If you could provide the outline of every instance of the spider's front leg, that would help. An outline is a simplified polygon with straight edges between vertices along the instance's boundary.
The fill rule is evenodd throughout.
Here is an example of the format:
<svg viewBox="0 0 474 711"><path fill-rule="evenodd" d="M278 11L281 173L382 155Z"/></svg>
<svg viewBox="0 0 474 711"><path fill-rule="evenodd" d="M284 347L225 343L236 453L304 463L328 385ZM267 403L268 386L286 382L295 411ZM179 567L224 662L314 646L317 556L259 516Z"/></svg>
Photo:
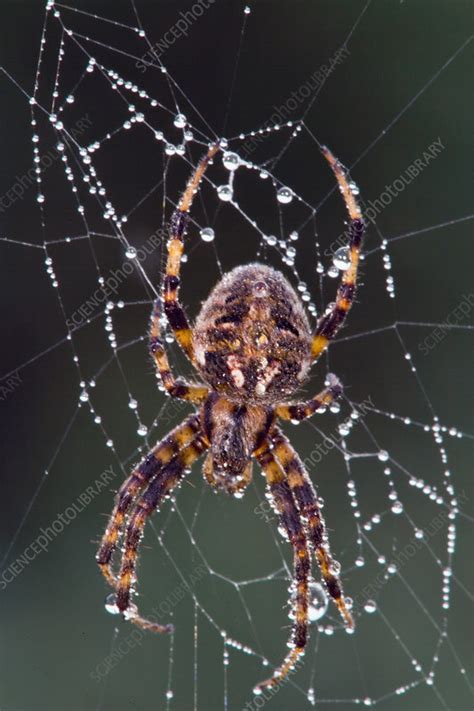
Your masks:
<svg viewBox="0 0 474 711"><path fill-rule="evenodd" d="M180 273L181 259L184 248L184 234L188 221L188 214L195 194L206 169L213 157L220 149L219 144L212 144L206 155L201 159L184 192L177 208L174 212L171 219L170 236L168 243L168 253L165 276L163 284L164 302L165 311L168 321L177 341L193 364L195 362L192 335L192 331L183 308L178 298L180 283Z"/></svg>
<svg viewBox="0 0 474 711"><path fill-rule="evenodd" d="M155 302L153 309L150 323L149 338L149 351L154 359L163 384L167 392L173 397L191 402L196 405L202 404L208 395L209 390L206 386L188 383L180 379L176 379L172 372L161 335L160 321L161 313L161 300L159 297Z"/></svg>
<svg viewBox="0 0 474 711"><path fill-rule="evenodd" d="M344 322L347 314L354 300L356 288L358 267L364 231L364 223L361 210L358 204L344 168L327 147L323 147L322 151L336 178L341 192L343 196L350 220L348 245L350 262L348 267L343 273L340 285L338 289L334 305L328 313L319 319L313 339L312 346L312 357L315 362L334 338Z"/></svg>
<svg viewBox="0 0 474 711"><path fill-rule="evenodd" d="M291 650L282 663L275 671L272 677L258 684L254 690L257 694L265 688L276 686L282 681L295 666L300 656L304 654L308 635L308 579L311 565L305 532L290 488L281 467L276 460L270 449L267 439L255 455L265 474L268 486L282 523L294 551L294 624L289 643Z"/></svg>

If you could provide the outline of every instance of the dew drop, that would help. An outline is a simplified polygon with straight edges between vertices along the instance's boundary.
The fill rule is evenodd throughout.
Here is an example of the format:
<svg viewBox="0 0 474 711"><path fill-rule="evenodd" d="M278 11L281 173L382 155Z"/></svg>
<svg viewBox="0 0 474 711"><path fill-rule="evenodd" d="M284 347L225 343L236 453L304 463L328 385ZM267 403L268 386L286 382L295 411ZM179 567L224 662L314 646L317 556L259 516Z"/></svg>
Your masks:
<svg viewBox="0 0 474 711"><path fill-rule="evenodd" d="M338 277L339 273L339 269L335 266L333 265L327 270L327 274L330 278L334 278Z"/></svg>
<svg viewBox="0 0 474 711"><path fill-rule="evenodd" d="M186 117L183 113L178 113L175 117L173 122L175 127L179 128L183 128L186 125L187 121Z"/></svg>
<svg viewBox="0 0 474 711"><path fill-rule="evenodd" d="M397 500L393 504L391 508L392 512L395 514L400 514L403 512L404 508L402 502L401 502Z"/></svg>
<svg viewBox="0 0 474 711"><path fill-rule="evenodd" d="M137 255L137 252L135 248L130 246L126 249L125 255L127 258L128 259L135 259Z"/></svg>
<svg viewBox="0 0 474 711"><path fill-rule="evenodd" d="M147 429L146 425L140 424L140 425L137 430L138 435L142 436L146 436L148 432L148 427Z"/></svg>
<svg viewBox="0 0 474 711"><path fill-rule="evenodd" d="M287 204L291 202L293 198L293 193L291 189L287 187L282 187L278 189L277 194L277 199L280 203L285 204Z"/></svg>
<svg viewBox="0 0 474 711"><path fill-rule="evenodd" d="M380 461L385 462L383 461L388 461L389 457L389 455L387 451L385 450L381 450L378 454L377 456L379 460Z"/></svg>
<svg viewBox="0 0 474 711"><path fill-rule="evenodd" d="M365 612L371 614L375 612L377 608L375 601L371 600L369 600L365 603L364 608Z"/></svg>
<svg viewBox="0 0 474 711"><path fill-rule="evenodd" d="M105 608L108 613L113 614L119 614L120 612L118 607L116 603L116 597L115 593L112 593L107 596L105 603Z"/></svg>
<svg viewBox="0 0 474 711"><path fill-rule="evenodd" d="M211 242L213 241L215 237L215 233L212 227L205 227L200 230L200 234L201 238L204 242Z"/></svg>
<svg viewBox="0 0 474 711"><path fill-rule="evenodd" d="M308 617L310 622L314 622L322 618L326 613L328 606L328 599L325 591L321 584L315 582L309 583L309 594Z"/></svg>
<svg viewBox="0 0 474 711"><path fill-rule="evenodd" d="M230 186L228 185L222 185L218 187L217 192L219 199L220 199L225 202L231 201L233 196L233 192Z"/></svg>
<svg viewBox="0 0 474 711"><path fill-rule="evenodd" d="M223 163L224 167L231 171L235 170L240 166L240 160L239 155L233 152L226 152L223 156Z"/></svg>
<svg viewBox="0 0 474 711"><path fill-rule="evenodd" d="M345 270L349 267L351 263L350 254L350 250L348 246L343 246L336 251L333 256L333 263L336 268L340 270Z"/></svg>

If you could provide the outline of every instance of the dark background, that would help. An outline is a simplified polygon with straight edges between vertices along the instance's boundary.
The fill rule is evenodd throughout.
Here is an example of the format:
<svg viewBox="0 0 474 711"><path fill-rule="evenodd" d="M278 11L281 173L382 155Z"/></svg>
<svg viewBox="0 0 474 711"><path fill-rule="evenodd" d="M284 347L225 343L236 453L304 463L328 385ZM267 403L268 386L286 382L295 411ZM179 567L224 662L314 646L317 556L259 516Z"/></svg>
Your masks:
<svg viewBox="0 0 474 711"><path fill-rule="evenodd" d="M392 237L469 216L472 211L472 41L436 79L436 73L472 34L472 2L433 0L429 2L371 2L349 42L350 56L330 76L306 118L306 125L345 162L366 200L373 200L440 136L446 149L379 217L368 230L367 250L378 250L365 261L359 300L343 337L394 325L396 321L442 323L472 287L472 228L469 220L396 241L389 247L398 294L394 302L386 297L379 236ZM85 232L58 164L45 175L45 228L42 232L34 188L0 215L0 237L36 245L59 239L51 251L60 288L52 289L42 250L2 241L2 373L19 371L22 383L1 403L4 453L1 534L5 553L26 512L27 518L8 556L7 566L111 464L119 482L146 447L127 403L129 391L138 400L140 417L149 427L161 412L149 444L180 420L188 408L163 403L142 340L121 350L122 373L110 355L102 315L72 335L84 379L98 375L90 399L108 435L92 421L88 404L78 405L81 386L64 322L98 286L90 241L63 242L65 237ZM147 636L98 684L90 674L132 630L104 612L105 587L95 567L94 553L114 497L108 487L1 593L2 599L2 710L165 709L170 640ZM314 635L303 667L267 706L272 709L310 709L304 694L313 682L320 709L337 700L340 711L352 708L354 699L371 697L386 711L469 710L473 701L460 667L472 674L472 579L471 518L460 517L448 635L436 667L436 690L422 682L406 694L381 697L420 678L412 665L415 657L429 672L440 622L441 577L436 559L445 561L445 531L431 540L432 554L424 548L380 591L378 613L369 617L356 607L357 634L346 637L332 608L324 622L337 628L334 636ZM187 578L202 560L224 578L208 574L196 585L195 594L221 630L277 663L286 647L286 581L282 577L237 589L223 578L239 581L269 576L283 563L274 536L276 521L267 524L253 513L264 492L260 475L242 501L229 501L205 489L198 465L179 493L178 506L187 526L167 505L145 537L139 583L144 611L166 599L181 581L176 565ZM353 403L371 396L378 409L432 424L433 410L444 424L472 433L472 334L467 330L452 331L426 356L418 346L433 329L416 326L390 330L337 344L307 389L318 390L327 366L339 374ZM363 2L278 2L255 2L245 34L226 133L227 137L257 128L341 46L363 8ZM221 135L239 42L243 3L217 2L161 57L171 74L217 135ZM129 241L138 248L171 211L162 209L163 147L139 127L109 143L97 160L112 201L127 213L153 188L153 193L131 213L124 230ZM194 706L194 610L190 594L172 610L176 629L171 686L175 695L170 709L224 709L222 639L202 612L198 612L198 697ZM346 492L348 474L341 454L332 453L310 472L323 498L333 549L343 566L346 592L355 598L380 570L370 546L364 548L367 566L355 569L357 532ZM250 229L231 209L218 215L216 242L206 246L191 229L183 295L192 316L219 275L217 251L223 270L255 258L258 243ZM443 491L443 470L431 433L370 414L349 441L354 452L387 449L403 468ZM3 0L0 63L30 95L33 85L44 13L43 3ZM32 166L29 101L5 74L0 75L1 196ZM370 540L389 556L404 548L413 533L406 516L391 516L382 464L372 457L353 461L350 475L357 483L363 522L374 513L384 513L383 524ZM314 206L325 198L334 184L313 140L295 140L274 173ZM95 75L81 86L68 116L68 126L88 112L92 120L84 145L123 123L127 110ZM139 339L146 331L152 289L136 274L120 286L119 299L146 302L112 312L119 345ZM228 709L239 709L252 699L251 687L268 672L256 659L231 649L228 671ZM168 107L174 106L162 75L153 68L141 75L130 58L96 46L94 56L144 87ZM136 56L147 48L129 31L63 10L65 23ZM472 512L472 439L448 437L446 445L456 490L464 493L463 512ZM150 41L157 42L191 3L137 0L137 8ZM330 300L334 284L328 279L321 293L315 270L315 237L310 224L298 242L297 267L319 305ZM407 514L422 529L443 510L411 486L400 468L393 475ZM242 201L268 231L279 229L272 200L262 181L248 179L242 186ZM318 213L317 228L322 251L342 232L343 212L336 191ZM136 23L129 2L77 2L75 7L131 25ZM124 252L117 240L94 239L94 250L102 275L124 263ZM66 52L61 89L73 85L86 65L79 50ZM43 67L44 91L54 82L59 34L51 29ZM173 160L167 179L166 195L175 201L189 170L184 161ZM305 458L322 436L307 424L291 431L292 440ZM282 133L254 152L256 163L274 158L285 141ZM143 265L153 285L158 285L163 256L158 249ZM214 211L215 202L206 191L194 215L201 226ZM46 118L38 119L44 152L57 142ZM320 430L333 435L342 416L330 414L315 421ZM90 230L105 226L85 198ZM420 381L415 380L403 356L403 346L412 353ZM212 136L182 98L178 99L195 126ZM166 522L167 557L155 535ZM157 114L171 136L170 114ZM239 592L243 594L255 627L250 626ZM194 163L202 149L192 146ZM271 252L265 259L280 266ZM214 180L224 173L216 165Z"/></svg>

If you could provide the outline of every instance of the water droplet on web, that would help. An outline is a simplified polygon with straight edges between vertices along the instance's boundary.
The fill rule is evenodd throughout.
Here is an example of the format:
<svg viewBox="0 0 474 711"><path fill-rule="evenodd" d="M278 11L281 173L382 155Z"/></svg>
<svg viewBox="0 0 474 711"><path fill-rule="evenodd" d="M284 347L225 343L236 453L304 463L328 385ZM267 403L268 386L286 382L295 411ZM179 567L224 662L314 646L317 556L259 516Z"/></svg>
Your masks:
<svg viewBox="0 0 474 711"><path fill-rule="evenodd" d="M89 398L89 396L86 390L83 390L80 395L80 400L83 402L87 402Z"/></svg>
<svg viewBox="0 0 474 711"><path fill-rule="evenodd" d="M245 6L244 10L244 14L249 15L251 13L251 9L248 5L246 6Z"/></svg>
<svg viewBox="0 0 474 711"><path fill-rule="evenodd" d="M269 236L264 236L264 240L267 244L271 246L275 246L276 245L278 240L277 240L276 236L272 235L267 235Z"/></svg>
<svg viewBox="0 0 474 711"><path fill-rule="evenodd" d="M36 199L38 203L44 203L45 199L45 198L43 194L38 194Z"/></svg>
<svg viewBox="0 0 474 711"><path fill-rule="evenodd" d="M176 150L175 146L172 144L168 143L165 147L165 153L170 156L175 154Z"/></svg>
<svg viewBox="0 0 474 711"><path fill-rule="evenodd" d="M166 691L166 699L171 700L174 696L174 692L170 689Z"/></svg>
<svg viewBox="0 0 474 711"><path fill-rule="evenodd" d="M291 202L293 198L293 193L291 189L287 187L282 187L278 189L277 194L277 199L280 203L285 204L287 204Z"/></svg>
<svg viewBox="0 0 474 711"><path fill-rule="evenodd" d="M377 456L380 462L381 461L388 461L389 457L389 455L387 451L385 450L381 450L378 454Z"/></svg>
<svg viewBox="0 0 474 711"><path fill-rule="evenodd" d="M125 255L127 258L128 259L135 259L137 255L137 252L135 248L130 246L126 249Z"/></svg>
<svg viewBox="0 0 474 711"><path fill-rule="evenodd" d="M400 514L403 512L404 508L402 502L398 501L395 501L391 508L391 509L394 514Z"/></svg>
<svg viewBox="0 0 474 711"><path fill-rule="evenodd" d="M128 407L133 410L137 408L137 402L135 399L132 398L129 400Z"/></svg>
<svg viewBox="0 0 474 711"><path fill-rule="evenodd" d="M334 265L330 267L329 267L327 271L327 275L331 278L335 278L338 277L339 273L339 269L335 266Z"/></svg>
<svg viewBox="0 0 474 711"><path fill-rule="evenodd" d="M119 614L120 612L118 607L116 603L116 593L112 593L107 596L105 603L105 608L108 613L113 614Z"/></svg>
<svg viewBox="0 0 474 711"><path fill-rule="evenodd" d="M137 430L137 433L141 436L146 436L148 432L148 427L147 429L146 425L140 424L140 425Z"/></svg>
<svg viewBox="0 0 474 711"><path fill-rule="evenodd" d="M223 201L231 201L233 196L233 192L230 186L228 185L222 185L218 187L217 192L219 198Z"/></svg>
<svg viewBox="0 0 474 711"><path fill-rule="evenodd" d="M326 613L328 606L328 598L326 593L321 584L314 582L309 584L308 618L310 622L314 622L322 618Z"/></svg>
<svg viewBox="0 0 474 711"><path fill-rule="evenodd" d="M74 101L75 100L73 95L69 95L66 97L66 101L68 104L72 104Z"/></svg>
<svg viewBox="0 0 474 711"><path fill-rule="evenodd" d="M175 117L173 122L175 127L179 128L183 128L186 125L187 121L186 117L183 113L178 113Z"/></svg>
<svg viewBox="0 0 474 711"><path fill-rule="evenodd" d="M333 263L336 268L340 270L345 270L349 267L351 262L350 257L350 248L347 246L343 246L336 251L333 256Z"/></svg>
<svg viewBox="0 0 474 711"><path fill-rule="evenodd" d="M200 235L202 240L206 242L211 242L213 241L215 237L215 233L212 227L205 227L200 230Z"/></svg>
<svg viewBox="0 0 474 711"><path fill-rule="evenodd" d="M365 612L371 614L375 612L377 608L375 601L371 600L369 600L365 603L364 608Z"/></svg>
<svg viewBox="0 0 474 711"><path fill-rule="evenodd" d="M223 164L228 170L233 171L239 167L240 163L240 159L237 153L230 152L226 152L223 156Z"/></svg>

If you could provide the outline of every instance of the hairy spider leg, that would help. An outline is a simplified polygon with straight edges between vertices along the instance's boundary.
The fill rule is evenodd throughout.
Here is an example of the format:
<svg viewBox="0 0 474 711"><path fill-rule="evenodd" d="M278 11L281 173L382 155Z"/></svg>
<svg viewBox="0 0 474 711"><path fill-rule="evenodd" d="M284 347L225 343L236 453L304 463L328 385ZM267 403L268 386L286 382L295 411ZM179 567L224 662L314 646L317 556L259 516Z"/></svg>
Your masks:
<svg viewBox="0 0 474 711"><path fill-rule="evenodd" d="M164 386L167 392L173 397L185 400L195 404L200 404L205 400L210 390L204 385L191 384L179 378L177 379L172 372L161 335L160 323L161 311L161 297L155 301L152 313L149 332L149 350L154 360Z"/></svg>
<svg viewBox="0 0 474 711"><path fill-rule="evenodd" d="M284 403L280 404L275 407L275 412L276 416L284 420L299 422L311 416L341 396L343 390L342 385L337 377L330 372L327 376L328 386L308 401L294 404Z"/></svg>
<svg viewBox="0 0 474 711"><path fill-rule="evenodd" d="M170 237L168 244L168 255L163 286L165 311L168 321L177 341L190 360L194 363L194 353L192 331L183 308L178 299L178 295L180 284L180 267L184 246L183 237L189 218L188 214L196 191L207 167L212 158L220 149L219 144L214 144L209 147L207 154L202 158L190 179L178 205L171 218Z"/></svg>
<svg viewBox="0 0 474 711"><path fill-rule="evenodd" d="M327 591L335 603L347 627L351 629L355 626L346 601L336 567L330 553L324 519L318 504L316 492L309 476L303 464L287 438L279 429L275 428L271 438L274 449L275 456L285 472L287 480L301 514L307 521L307 528L309 540L313 548Z"/></svg>
<svg viewBox="0 0 474 711"><path fill-rule="evenodd" d="M209 443L203 434L198 434L193 441L176 454L174 458L166 464L149 484L147 488L140 497L130 518L127 528L118 583L116 587L116 603L119 611L123 613L127 619L142 628L157 632L167 632L173 629L173 625L162 625L155 623L140 616L136 607L131 602L131 591L135 581L138 550L147 519L159 506L162 502L181 482L194 461L208 448Z"/></svg>
<svg viewBox="0 0 474 711"><path fill-rule="evenodd" d="M195 440L200 429L199 415L193 414L186 419L182 424L162 439L123 483L116 497L116 504L111 515L97 554L96 559L105 578L112 587L116 587L117 580L112 571L112 559L130 508L135 501L137 496L153 478L157 476L180 452L185 447Z"/></svg>
<svg viewBox="0 0 474 711"><path fill-rule="evenodd" d="M358 267L364 231L364 223L361 211L350 185L348 177L344 169L328 148L323 146L322 151L330 166L338 182L350 219L348 244L350 256L350 263L347 269L343 271L341 282L338 288L334 305L329 312L318 320L311 350L313 361L316 361L334 338L344 322L347 314L352 305L355 297Z"/></svg>
<svg viewBox="0 0 474 711"><path fill-rule="evenodd" d="M305 649L308 635L308 579L311 567L311 563L306 536L292 493L280 464L276 460L270 448L270 444L267 439L255 455L265 474L268 486L283 526L294 551L294 577L295 585L293 605L294 611L294 623L289 642L290 651L271 677L258 684L254 690L258 694L265 688L276 686L283 680L294 667Z"/></svg>

